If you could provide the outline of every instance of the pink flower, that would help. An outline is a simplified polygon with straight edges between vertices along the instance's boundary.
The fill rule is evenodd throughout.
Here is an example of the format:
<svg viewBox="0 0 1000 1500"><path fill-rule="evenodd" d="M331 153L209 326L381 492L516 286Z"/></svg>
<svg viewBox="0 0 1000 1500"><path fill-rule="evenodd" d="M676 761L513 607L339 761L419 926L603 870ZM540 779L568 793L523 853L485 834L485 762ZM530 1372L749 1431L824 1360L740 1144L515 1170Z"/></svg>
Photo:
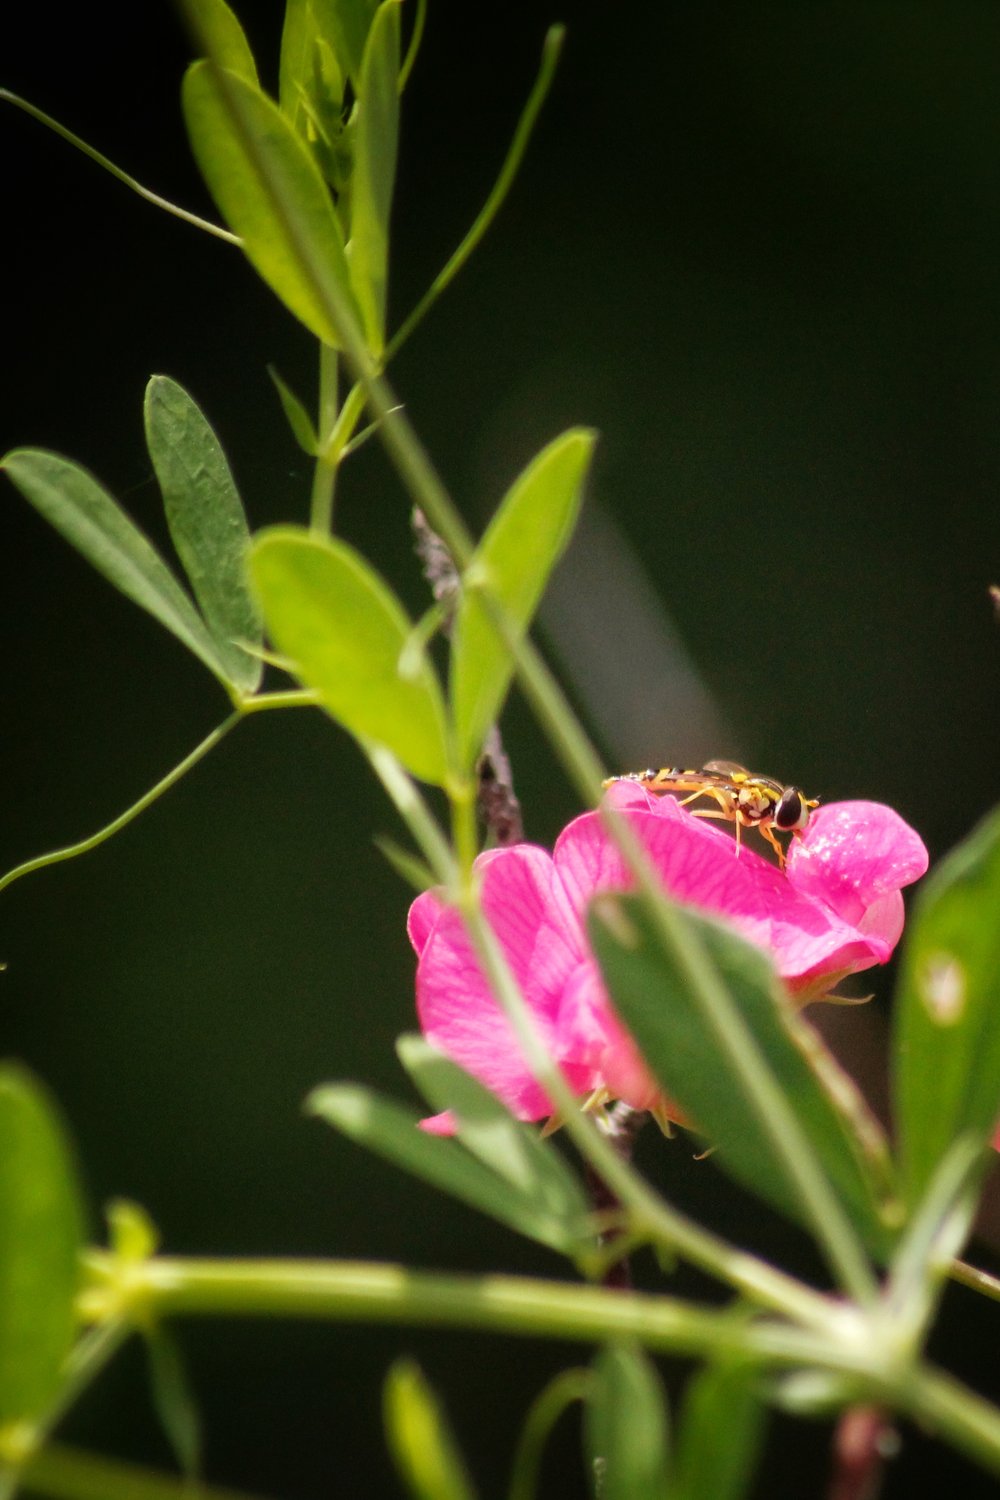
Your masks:
<svg viewBox="0 0 1000 1500"><path fill-rule="evenodd" d="M928 855L918 835L890 808L870 801L832 804L813 813L803 834L793 840L784 872L753 850L745 833L740 853L731 834L667 797L657 797L636 783L618 782L606 796L626 814L673 899L727 919L744 937L769 953L789 990L804 1003L827 993L845 975L887 961L903 929L902 888L925 873ZM631 876L597 812L576 818L560 835L552 854L528 843L488 852L478 857L484 912L524 993L541 1036L574 1092L584 1097L597 1090L642 1109L664 1104L633 1043L612 1010L585 936L585 909L597 891L628 888ZM411 907L408 930L418 956L417 1010L426 1039L483 1082L522 1120L540 1119L552 1113L552 1103L536 1082L474 956L460 918L437 891L427 891ZM447 1115L427 1123L431 1129L450 1130Z"/></svg>

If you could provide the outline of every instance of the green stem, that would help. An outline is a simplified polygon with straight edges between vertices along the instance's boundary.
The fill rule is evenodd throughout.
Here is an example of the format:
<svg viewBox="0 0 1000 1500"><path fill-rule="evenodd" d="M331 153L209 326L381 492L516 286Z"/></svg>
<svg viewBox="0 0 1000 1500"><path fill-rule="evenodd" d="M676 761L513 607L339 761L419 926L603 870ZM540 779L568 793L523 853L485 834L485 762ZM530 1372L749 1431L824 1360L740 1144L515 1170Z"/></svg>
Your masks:
<svg viewBox="0 0 1000 1500"><path fill-rule="evenodd" d="M336 459L329 454L330 441L337 424L338 412L338 359L337 352L321 342L320 353L318 416L317 424L318 450L315 462L310 511L310 523L313 530L328 536L332 529L337 467Z"/></svg>
<svg viewBox="0 0 1000 1500"><path fill-rule="evenodd" d="M532 1404L524 1424L513 1462L508 1500L535 1500L541 1462L550 1433L561 1415L573 1403L587 1401L593 1388L593 1375L589 1369L577 1367L562 1371L549 1382Z"/></svg>
<svg viewBox="0 0 1000 1500"><path fill-rule="evenodd" d="M249 1494L199 1483L194 1488L190 1481L120 1460L97 1456L66 1445L50 1443L25 1466L21 1479L22 1489L58 1500L196 1500L254 1500Z"/></svg>
<svg viewBox="0 0 1000 1500"><path fill-rule="evenodd" d="M551 87L566 30L559 25L550 27L545 39L539 71L514 133L508 152L491 192L468 232L418 303L389 342L383 358L387 365L472 255L497 216L517 175L538 116Z"/></svg>
<svg viewBox="0 0 1000 1500"><path fill-rule="evenodd" d="M116 834L138 816L175 784L213 749L240 721L244 710L240 708L215 729L176 766L125 811L91 836L76 843L34 858L19 865L0 877L0 892L22 877L53 864L68 860L91 851Z"/></svg>
<svg viewBox="0 0 1000 1500"><path fill-rule="evenodd" d="M0 99L14 105L28 114L76 148L146 201L162 209L173 216L226 242L238 246L242 243L239 237L229 231L186 210L148 189L101 153L45 112L21 97L5 89L0 89Z"/></svg>
<svg viewBox="0 0 1000 1500"><path fill-rule="evenodd" d="M953 1280L994 1300L1000 1301L1000 1278L988 1272L960 1260L954 1260L949 1269L949 1276Z"/></svg>
<svg viewBox="0 0 1000 1500"><path fill-rule="evenodd" d="M899 1390L894 1393L896 1405L909 1416L989 1470L1000 1474L1000 1410L947 1374L926 1366L919 1366L901 1380Z"/></svg>

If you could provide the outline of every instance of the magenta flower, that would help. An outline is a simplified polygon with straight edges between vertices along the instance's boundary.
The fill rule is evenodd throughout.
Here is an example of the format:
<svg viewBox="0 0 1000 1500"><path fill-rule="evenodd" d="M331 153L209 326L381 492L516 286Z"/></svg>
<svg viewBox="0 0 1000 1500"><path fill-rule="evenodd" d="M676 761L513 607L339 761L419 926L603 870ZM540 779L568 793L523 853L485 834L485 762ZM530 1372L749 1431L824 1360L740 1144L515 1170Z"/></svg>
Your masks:
<svg viewBox="0 0 1000 1500"><path fill-rule="evenodd" d="M624 811L673 899L724 918L744 937L769 953L789 990L803 1003L826 995L843 976L887 961L903 930L902 888L925 873L928 853L919 837L892 809L874 802L847 802L819 808L802 835L793 840L784 872L749 847L746 835L740 852L730 833L679 805L673 797L657 797L633 782L613 784L607 799ZM483 906L543 1038L575 1094L622 1099L637 1108L666 1107L633 1042L613 1012L585 936L585 909L596 892L629 887L630 874L597 813L586 813L568 824L551 853L527 844L486 852L476 862L482 885ZM479 968L459 917L437 891L427 891L411 907L408 930L418 956L417 1010L426 1039L487 1085L522 1120L542 1119L552 1112ZM450 1130L448 1116L428 1122L431 1129Z"/></svg>

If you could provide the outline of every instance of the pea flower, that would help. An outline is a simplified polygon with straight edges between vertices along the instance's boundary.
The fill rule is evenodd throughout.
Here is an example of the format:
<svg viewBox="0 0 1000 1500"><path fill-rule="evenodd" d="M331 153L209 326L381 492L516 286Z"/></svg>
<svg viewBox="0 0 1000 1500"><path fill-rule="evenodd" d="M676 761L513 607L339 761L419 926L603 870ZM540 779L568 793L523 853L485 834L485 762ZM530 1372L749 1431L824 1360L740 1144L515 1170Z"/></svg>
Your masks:
<svg viewBox="0 0 1000 1500"><path fill-rule="evenodd" d="M768 952L788 989L802 1004L828 994L845 975L887 962L901 934L904 916L901 888L920 877L927 868L927 852L918 835L889 807L865 800L819 807L791 846L784 871L724 830L668 797L657 797L635 782L614 783L606 795L631 823L671 898L729 921L743 937ZM486 852L477 858L484 913L500 944L545 1043L575 1094L623 1100L637 1109L665 1106L632 1040L611 1007L584 931L587 904L597 892L629 887L631 875L597 812L578 816L560 835L552 853L527 843ZM409 934L418 957L416 988L419 1021L427 1039L487 1086L523 1121L551 1116L553 1104L534 1079L506 1018L493 997L456 911L433 889L420 895L410 909ZM430 1130L450 1131L448 1115L425 1122Z"/></svg>

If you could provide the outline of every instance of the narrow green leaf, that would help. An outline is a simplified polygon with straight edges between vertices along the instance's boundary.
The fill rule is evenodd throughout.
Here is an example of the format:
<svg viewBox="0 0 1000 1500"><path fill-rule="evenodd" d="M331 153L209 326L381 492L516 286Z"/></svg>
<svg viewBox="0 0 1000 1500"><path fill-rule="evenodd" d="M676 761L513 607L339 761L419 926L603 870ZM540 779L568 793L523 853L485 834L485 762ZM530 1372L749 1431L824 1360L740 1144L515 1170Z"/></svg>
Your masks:
<svg viewBox="0 0 1000 1500"><path fill-rule="evenodd" d="M1000 812L997 808L927 877L918 895L910 922L895 1005L892 1059L894 1105L907 1203L916 1206L939 1162L957 1138L968 1133L988 1143L1000 1118L1000 1016L997 1005L1000 964Z"/></svg>
<svg viewBox="0 0 1000 1500"><path fill-rule="evenodd" d="M179 384L165 376L153 376L147 385L144 411L147 446L161 489L169 528L177 551L230 680L244 693L254 693L262 678L262 662L241 647L240 641L259 651L264 639L259 609L250 590L247 568L250 539L245 513L224 453L209 423L193 399Z"/></svg>
<svg viewBox="0 0 1000 1500"><path fill-rule="evenodd" d="M255 87L259 84L256 65L244 31L237 17L225 0L189 0L196 14L198 29L207 49L218 64Z"/></svg>
<svg viewBox="0 0 1000 1500"><path fill-rule="evenodd" d="M229 684L228 672L215 644L192 603L151 544L102 486L83 468L55 454L41 450L20 449L8 453L0 463L21 493L109 582L168 629L224 683Z"/></svg>
<svg viewBox="0 0 1000 1500"><path fill-rule="evenodd" d="M586 1410L585 1439L592 1468L596 1500L666 1500L668 1477L668 1419L665 1393L654 1365L636 1344L615 1344L604 1347L593 1363L594 1383Z"/></svg>
<svg viewBox="0 0 1000 1500"><path fill-rule="evenodd" d="M354 163L351 184L351 235L348 253L352 281L371 350L378 356L384 348L387 290L389 222L396 167L399 124L400 0L384 0L377 10L367 40L357 87L357 101L354 128Z"/></svg>
<svg viewBox="0 0 1000 1500"><path fill-rule="evenodd" d="M365 45L380 0L313 0L324 34L335 37L337 58L344 72L356 83L360 75Z"/></svg>
<svg viewBox="0 0 1000 1500"><path fill-rule="evenodd" d="M0 1454L9 1459L30 1451L32 1425L45 1416L60 1387L62 1366L72 1344L76 1323L74 1308L83 1238L83 1213L71 1152L53 1103L38 1081L17 1064L0 1065Z"/></svg>
<svg viewBox="0 0 1000 1500"><path fill-rule="evenodd" d="M324 177L339 189L343 186L343 163L340 159L339 149L344 128L343 110L344 74L337 59L338 37L330 27L329 7L313 0L287 0L281 46L279 77L279 98L282 111L313 151Z"/></svg>
<svg viewBox="0 0 1000 1500"><path fill-rule="evenodd" d="M267 371L275 387L285 415L298 446L310 457L316 457L319 447L319 441L314 424L304 404L288 385L273 365L268 365Z"/></svg>
<svg viewBox="0 0 1000 1500"><path fill-rule="evenodd" d="M815 1212L811 1218L787 1156L778 1148L776 1136L795 1131L824 1196L832 1190L872 1251L885 1254L892 1236L880 1212L886 1190L889 1157L877 1127L815 1033L794 1010L765 955L724 925L678 907L672 913L707 967L711 985L727 998L739 1036L722 1032L672 951L668 950L645 897L600 897L591 907L589 926L593 945L614 1002L667 1095L681 1107L716 1151L719 1161L736 1179L815 1232ZM752 1076L764 1079L769 1103L766 1113L750 1081Z"/></svg>
<svg viewBox="0 0 1000 1500"><path fill-rule="evenodd" d="M457 1137L470 1152L522 1194L527 1205L544 1217L565 1225L568 1242L575 1234L581 1241L593 1239L588 1223L589 1202L578 1180L551 1141L542 1139L536 1130L515 1120L503 1104L475 1079L417 1035L407 1035L399 1038L396 1048L402 1064L431 1107L438 1112L451 1111L455 1117Z"/></svg>
<svg viewBox="0 0 1000 1500"><path fill-rule="evenodd" d="M400 1476L413 1500L474 1500L474 1492L461 1456L440 1405L420 1369L412 1360L399 1360L391 1368L386 1380L383 1396L383 1412L388 1445Z"/></svg>
<svg viewBox="0 0 1000 1500"><path fill-rule="evenodd" d="M314 1089L305 1107L350 1139L451 1196L524 1235L563 1253L573 1253L580 1248L574 1226L544 1213L515 1188L493 1172L455 1140L420 1129L420 1115L361 1086L350 1084L327 1084Z"/></svg>
<svg viewBox="0 0 1000 1500"><path fill-rule="evenodd" d="M241 238L246 255L266 283L311 332L330 346L337 347L340 337L330 309L345 301L354 308L341 232L330 194L308 147L273 101L238 77L202 61L188 68L182 90L182 104L193 152L206 183L227 223Z"/></svg>
<svg viewBox="0 0 1000 1500"><path fill-rule="evenodd" d="M159 1324L145 1330L153 1404L161 1425L182 1472L189 1479L195 1479L200 1472L202 1441L200 1416L178 1344L171 1331Z"/></svg>
<svg viewBox="0 0 1000 1500"><path fill-rule="evenodd" d="M423 860L388 836L377 836L372 840L387 862L401 879L419 893L431 888L438 883L433 871Z"/></svg>
<svg viewBox="0 0 1000 1500"><path fill-rule="evenodd" d="M48 1441L43 1449L30 1461L23 1478L23 1490L34 1495L72 1500L261 1500L248 1492L199 1484L194 1489L187 1479L143 1466L97 1455L60 1443Z"/></svg>
<svg viewBox="0 0 1000 1500"><path fill-rule="evenodd" d="M251 555L251 571L260 594L268 627L277 649L292 663L299 680L319 694L323 707L356 737L385 745L416 777L442 785L448 774L444 710L439 685L430 663L423 653L405 676L399 662L412 627L394 594L361 556L345 544L291 528L275 528L257 539Z"/></svg>
<svg viewBox="0 0 1000 1500"><path fill-rule="evenodd" d="M689 1380L678 1427L675 1467L675 1486L671 1491L671 1500L741 1500L751 1485L763 1438L764 1409L759 1396L757 1370L748 1364L722 1364L708 1366Z"/></svg>
<svg viewBox="0 0 1000 1500"><path fill-rule="evenodd" d="M498 713L514 672L510 648L493 618L483 592L501 606L516 637L526 631L552 571L573 532L595 439L593 432L574 428L553 441L530 463L504 497L468 568L453 631L451 692L460 765L470 767L480 751L484 737Z"/></svg>

